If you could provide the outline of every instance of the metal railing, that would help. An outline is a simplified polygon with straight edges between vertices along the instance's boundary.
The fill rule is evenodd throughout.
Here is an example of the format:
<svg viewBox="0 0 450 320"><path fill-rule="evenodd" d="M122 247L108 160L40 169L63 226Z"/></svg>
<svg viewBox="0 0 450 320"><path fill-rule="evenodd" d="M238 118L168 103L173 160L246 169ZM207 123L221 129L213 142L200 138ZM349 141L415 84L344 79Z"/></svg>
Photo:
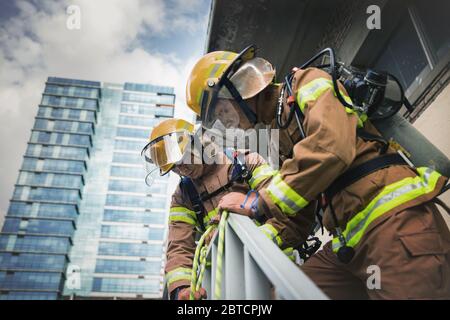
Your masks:
<svg viewBox="0 0 450 320"><path fill-rule="evenodd" d="M268 299L328 299L326 295L271 241L266 237L248 217L231 213L227 221L225 233L225 247L223 261L221 299L253 300ZM208 254L208 259L212 265L206 269L202 285L208 291L208 298L212 298L214 290L218 240L216 235Z"/></svg>

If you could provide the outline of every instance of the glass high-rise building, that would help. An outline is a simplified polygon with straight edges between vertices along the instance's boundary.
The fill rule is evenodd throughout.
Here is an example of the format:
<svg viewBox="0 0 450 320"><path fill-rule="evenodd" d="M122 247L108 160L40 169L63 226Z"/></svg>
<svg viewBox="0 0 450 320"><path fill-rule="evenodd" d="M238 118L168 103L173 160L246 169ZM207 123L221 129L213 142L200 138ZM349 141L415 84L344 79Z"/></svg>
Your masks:
<svg viewBox="0 0 450 320"><path fill-rule="evenodd" d="M175 98L173 88L133 83L117 84L49 77L47 81L38 112L0 237L0 299L121 298L159 298L162 293L164 258L164 243L169 202L168 177L162 177L149 187L144 184L145 173L139 152L145 144L151 127L165 118L172 117Z"/></svg>

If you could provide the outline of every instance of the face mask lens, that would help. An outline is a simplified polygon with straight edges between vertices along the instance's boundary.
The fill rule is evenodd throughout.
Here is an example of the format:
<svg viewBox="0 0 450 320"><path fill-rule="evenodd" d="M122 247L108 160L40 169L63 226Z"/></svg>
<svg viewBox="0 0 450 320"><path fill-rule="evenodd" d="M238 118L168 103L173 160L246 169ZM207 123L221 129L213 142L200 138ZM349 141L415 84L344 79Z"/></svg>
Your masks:
<svg viewBox="0 0 450 320"><path fill-rule="evenodd" d="M164 173L173 165L182 160L191 139L191 135L185 131L183 132L178 132L164 136L158 139L153 141L144 148L142 152L142 156L147 174L146 181L151 182L154 176L160 175L160 172Z"/></svg>
<svg viewBox="0 0 450 320"><path fill-rule="evenodd" d="M154 183L156 178L161 175L158 168L154 167L154 169L149 172L147 171L148 172L145 178L145 181L146 185L150 187Z"/></svg>

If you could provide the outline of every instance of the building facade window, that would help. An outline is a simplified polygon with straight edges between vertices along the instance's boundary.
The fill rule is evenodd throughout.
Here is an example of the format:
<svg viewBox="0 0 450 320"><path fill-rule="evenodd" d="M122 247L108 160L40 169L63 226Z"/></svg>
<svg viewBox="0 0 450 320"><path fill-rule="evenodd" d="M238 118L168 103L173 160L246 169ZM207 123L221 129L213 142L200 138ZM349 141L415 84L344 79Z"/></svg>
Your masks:
<svg viewBox="0 0 450 320"><path fill-rule="evenodd" d="M53 201L71 203L77 203L81 199L81 195L79 190L62 189L54 188L31 187L25 186L17 186L14 191L13 196L13 200L32 201Z"/></svg>
<svg viewBox="0 0 450 320"><path fill-rule="evenodd" d="M83 187L83 180L81 175L73 175L63 174L47 173L31 172L23 171L19 173L19 177L17 183L21 185L41 186L48 187L58 187L75 188L79 188L79 189Z"/></svg>
<svg viewBox="0 0 450 320"><path fill-rule="evenodd" d="M145 176L145 170L141 167L127 167L115 166L111 166L111 176L115 177L119 177L140 178L144 178Z"/></svg>
<svg viewBox="0 0 450 320"><path fill-rule="evenodd" d="M103 217L103 220L106 221L133 223L152 224L166 224L165 217L165 212L147 212L143 211L123 210L119 210L105 209Z"/></svg>
<svg viewBox="0 0 450 320"><path fill-rule="evenodd" d="M8 291L4 292L0 291L0 300L55 300L58 298L58 294L54 292L44 292L22 291Z"/></svg>
<svg viewBox="0 0 450 320"><path fill-rule="evenodd" d="M174 109L173 107L167 107L152 105L146 105L127 103L122 103L121 106L121 113L137 115L149 115L154 116L173 117Z"/></svg>
<svg viewBox="0 0 450 320"><path fill-rule="evenodd" d="M120 127L118 128L117 129L117 134L115 134L119 137L123 137L138 138L144 139L148 138L149 134L149 130L144 129L128 128Z"/></svg>
<svg viewBox="0 0 450 320"><path fill-rule="evenodd" d="M149 95L130 92L124 92L123 95L123 100L126 101L142 103L157 104L164 104L173 105L175 97L172 95L155 95L157 94Z"/></svg>
<svg viewBox="0 0 450 320"><path fill-rule="evenodd" d="M140 117L132 116L120 115L119 120L119 124L122 125L126 125L137 126L147 128L153 127L154 126L160 122L164 120L165 119L157 118Z"/></svg>
<svg viewBox="0 0 450 320"><path fill-rule="evenodd" d="M56 237L27 236L6 235L0 234L0 250L15 251L37 252L54 253L61 253L66 254L69 248L70 243L68 238Z"/></svg>
<svg viewBox="0 0 450 320"><path fill-rule="evenodd" d="M156 183L152 184L149 188L143 181L125 180L117 180L113 179L115 180L110 180L108 190L112 191L133 192L137 192L151 194L165 194L167 190L167 182L160 180Z"/></svg>
<svg viewBox="0 0 450 320"><path fill-rule="evenodd" d="M166 198L162 198L158 197L158 198L143 196L128 195L108 194L106 201L106 205L110 206L131 207L148 208L152 209L165 208Z"/></svg>
<svg viewBox="0 0 450 320"><path fill-rule="evenodd" d="M145 145L146 144L144 140L140 141L126 140L116 139L114 143L114 149L116 150L120 150L133 151L137 153L140 152Z"/></svg>
<svg viewBox="0 0 450 320"><path fill-rule="evenodd" d="M61 146L57 146L34 144L28 144L27 150L25 155L36 157L45 158L58 158L78 160L85 160L88 156L88 152L86 148L78 147Z"/></svg>
<svg viewBox="0 0 450 320"><path fill-rule="evenodd" d="M92 290L96 292L107 292L130 293L135 293L139 294L148 293L155 293L159 292L159 281L152 279L129 279L107 278L94 278Z"/></svg>
<svg viewBox="0 0 450 320"><path fill-rule="evenodd" d="M46 255L40 254L22 253L18 254L14 253L2 252L0 255L0 265L6 268L14 270L18 270L31 269L35 270L58 271L63 272L64 264L66 259L64 255Z"/></svg>
<svg viewBox="0 0 450 320"><path fill-rule="evenodd" d="M39 272L6 272L0 271L0 288L5 289L28 289L51 290L58 290L61 282L61 273Z"/></svg>
<svg viewBox="0 0 450 320"><path fill-rule="evenodd" d="M8 216L33 217L57 218L66 219L70 219L75 220L78 214L78 210L76 205L64 204L35 203L31 202L24 202L12 201L9 208L8 212Z"/></svg>
<svg viewBox="0 0 450 320"><path fill-rule="evenodd" d="M153 274L157 273L161 268L161 261L140 261L118 260L114 260L98 259L96 264L95 273L102 273L123 274L121 273L130 274L139 274L137 275Z"/></svg>
<svg viewBox="0 0 450 320"><path fill-rule="evenodd" d="M51 106L57 106L75 108L94 110L98 110L98 104L97 100L71 97L57 96L47 95L43 95L41 103L42 105Z"/></svg>
<svg viewBox="0 0 450 320"><path fill-rule="evenodd" d="M65 173L84 173L85 169L86 169L84 161L61 160L53 159L43 159L29 158L25 157L22 166L22 170L37 171L51 171Z"/></svg>
<svg viewBox="0 0 450 320"><path fill-rule="evenodd" d="M99 243L98 253L99 255L108 256L124 256L147 257L159 257L162 255L163 251L162 245L151 244L133 243L102 242Z"/></svg>
<svg viewBox="0 0 450 320"><path fill-rule="evenodd" d="M27 232L27 234L35 234L58 235L64 235L71 236L74 231L74 225L72 221L41 220L35 219L25 220L17 218L11 218L7 217L4 223L2 232L10 233Z"/></svg>
<svg viewBox="0 0 450 320"><path fill-rule="evenodd" d="M102 238L128 239L139 240L161 240L165 229L161 228L151 228L140 226L134 227L128 226L106 225L101 226L101 234Z"/></svg>
<svg viewBox="0 0 450 320"><path fill-rule="evenodd" d="M113 155L113 163L132 164L142 164L143 160L139 153L135 152L131 153L118 152L114 152Z"/></svg>

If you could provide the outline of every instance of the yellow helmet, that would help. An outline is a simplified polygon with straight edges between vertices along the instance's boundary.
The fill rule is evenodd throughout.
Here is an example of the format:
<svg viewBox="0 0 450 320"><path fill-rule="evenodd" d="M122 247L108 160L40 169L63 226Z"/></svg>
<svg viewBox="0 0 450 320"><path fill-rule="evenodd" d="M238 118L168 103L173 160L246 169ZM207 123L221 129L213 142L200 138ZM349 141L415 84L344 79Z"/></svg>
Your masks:
<svg viewBox="0 0 450 320"><path fill-rule="evenodd" d="M247 117L256 119L254 115L242 100L250 98L254 96L264 89L273 79L275 72L271 64L262 58L255 58L255 47L251 45L238 54L234 52L226 51L219 51L211 52L203 56L196 64L192 70L188 79L186 89L186 94L187 104L191 110L201 117L203 126L210 128L209 124L210 120L214 118L212 108L209 106L214 106L217 98L235 99L239 103Z"/></svg>
<svg viewBox="0 0 450 320"><path fill-rule="evenodd" d="M182 159L188 145L194 132L194 125L191 123L182 119L176 119L174 118L165 120L156 125L151 132L149 137L149 141L144 147L141 152L141 155L144 159L146 166L147 174L146 179L146 183L149 184L155 172L159 171L160 175L164 175L168 173L176 163Z"/></svg>

